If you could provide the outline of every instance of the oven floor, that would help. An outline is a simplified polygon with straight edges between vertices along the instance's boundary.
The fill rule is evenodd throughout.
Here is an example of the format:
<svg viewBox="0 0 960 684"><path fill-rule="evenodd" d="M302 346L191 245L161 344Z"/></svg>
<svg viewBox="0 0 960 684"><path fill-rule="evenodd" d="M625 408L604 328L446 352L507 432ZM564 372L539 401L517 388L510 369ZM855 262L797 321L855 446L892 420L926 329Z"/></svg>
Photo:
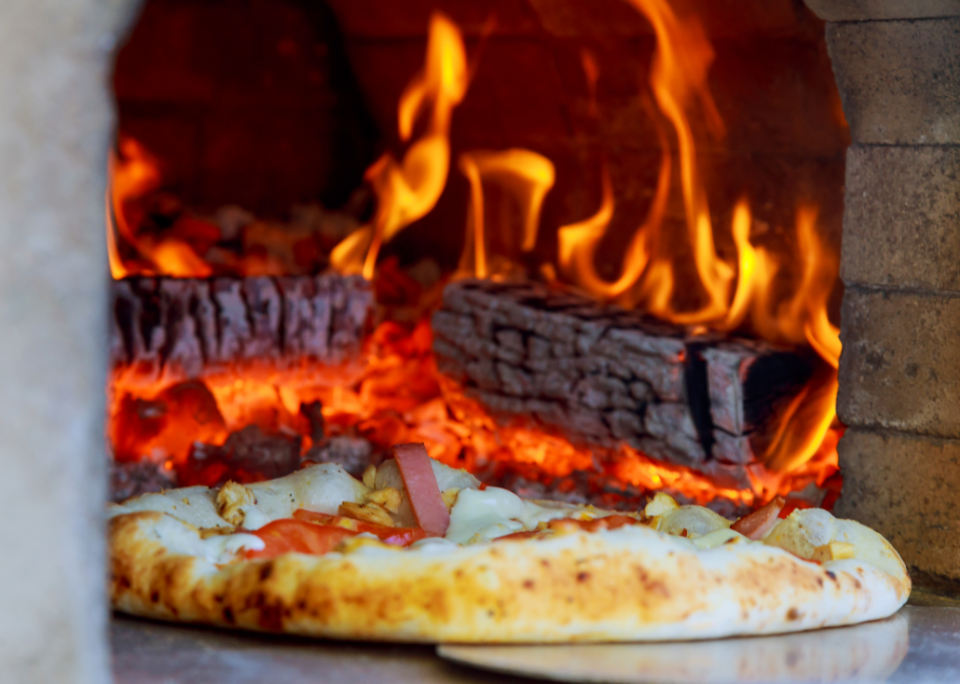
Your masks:
<svg viewBox="0 0 960 684"><path fill-rule="evenodd" d="M218 681L233 684L345 684L375 682L406 684L501 682L517 684L534 680L489 672L447 662L437 656L433 646L378 645L307 640L156 623L115 614L111 626L115 684L205 684ZM869 651L868 666L844 673L837 670L826 681L890 682L897 684L928 684L960 681L960 608L941 605L910 605L885 623L871 623L869 632L854 627L778 637L683 644L667 644L655 648L669 668L648 672L658 682L765 682L774 671L730 679L714 665L700 673L689 664L706 659L705 644L723 644L724 658L736 662L738 649L747 663L757 653L759 641L784 640L775 650L788 665L776 677L777 682L789 683L798 658L822 659L825 655L810 643L821 634L833 655ZM555 680L645 684L650 681L637 669L638 653L629 649L652 647L643 645L584 646L531 647L528 658L521 648L452 647L446 655L462 662L477 661L502 673L522 671ZM889 654L897 651L906 654L898 664ZM679 648L689 651L685 655L665 650ZM565 656L564 666L557 668L560 652ZM676 672L669 672L670 663L676 663ZM624 662L622 669L609 665Z"/></svg>

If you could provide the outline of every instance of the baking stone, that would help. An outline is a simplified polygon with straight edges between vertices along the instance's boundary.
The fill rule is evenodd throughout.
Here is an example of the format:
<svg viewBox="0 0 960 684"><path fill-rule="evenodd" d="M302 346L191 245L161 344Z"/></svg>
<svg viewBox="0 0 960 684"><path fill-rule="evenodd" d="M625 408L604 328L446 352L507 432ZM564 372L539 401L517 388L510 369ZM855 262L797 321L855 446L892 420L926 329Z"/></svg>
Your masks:
<svg viewBox="0 0 960 684"><path fill-rule="evenodd" d="M577 644L518 646L494 645L440 645L437 650L441 657L460 664L497 672L555 681L613 684L788 684L803 682L834 682L854 680L882 681L894 673L908 651L908 620L905 610L887 619L855 626L776 636L736 638L709 641L620 644Z"/></svg>

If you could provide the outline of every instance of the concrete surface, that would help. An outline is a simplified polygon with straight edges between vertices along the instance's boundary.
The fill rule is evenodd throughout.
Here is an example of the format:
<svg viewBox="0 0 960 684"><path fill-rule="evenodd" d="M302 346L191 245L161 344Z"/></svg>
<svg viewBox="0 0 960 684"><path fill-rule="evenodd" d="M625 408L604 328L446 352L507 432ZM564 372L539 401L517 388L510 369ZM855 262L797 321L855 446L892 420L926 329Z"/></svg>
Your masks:
<svg viewBox="0 0 960 684"><path fill-rule="evenodd" d="M851 681L921 684L960 681L960 607L907 606L889 620L858 626L783 636L734 639L697 643L535 646L529 647L452 647L460 661L474 660L485 666L494 665L492 658L471 658L463 652L508 651L514 665L520 663L525 671L555 680L660 684L768 682L762 674L778 673L777 681L786 684L802 681L812 684L809 677L792 677L791 673L826 672L815 682ZM280 637L160 624L115 615L112 630L115 684L195 684L214 682L237 684L345 684L378 682L422 684L497 682L517 684L534 680L446 663L428 646L356 644ZM711 652L723 660L748 664L733 680L722 675L723 666L699 672ZM588 655L590 651L603 651L604 665L580 672L573 670L577 652ZM672 656L658 659L659 670L642 657L641 650ZM753 667L758 652L767 654L766 668ZM557 669L560 660L572 665Z"/></svg>
<svg viewBox="0 0 960 684"><path fill-rule="evenodd" d="M56 682L66 684L91 684L108 681L104 568L103 503L105 499L104 400L106 353L107 270L104 231L105 162L113 119L108 88L109 55L134 0L9 0L0 11L0 328L0 495L5 513L0 519L0 680L6 683Z"/></svg>

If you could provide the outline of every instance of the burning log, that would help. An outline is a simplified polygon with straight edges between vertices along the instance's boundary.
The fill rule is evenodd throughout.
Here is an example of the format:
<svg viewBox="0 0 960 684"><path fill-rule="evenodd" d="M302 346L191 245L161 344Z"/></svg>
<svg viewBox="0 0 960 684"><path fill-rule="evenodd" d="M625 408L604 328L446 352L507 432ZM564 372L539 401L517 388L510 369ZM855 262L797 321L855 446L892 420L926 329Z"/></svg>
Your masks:
<svg viewBox="0 0 960 684"><path fill-rule="evenodd" d="M230 480L245 483L278 478L293 472L300 467L300 436L278 435L268 435L255 425L250 425L230 435L222 446L200 443L194 444L185 462L177 468L177 480L180 487L200 484L208 486L219 486Z"/></svg>
<svg viewBox="0 0 960 684"><path fill-rule="evenodd" d="M176 480L173 474L164 468L163 463L159 464L149 459L124 462L110 461L110 500L114 502L120 502L137 495L159 491L176 486Z"/></svg>
<svg viewBox="0 0 960 684"><path fill-rule="evenodd" d="M374 298L368 282L359 277L327 274L315 276L190 279L132 277L112 282L111 367L130 368L147 377L197 378L244 361L266 362L276 367L293 367L307 360L334 364L358 352L365 332Z"/></svg>
<svg viewBox="0 0 960 684"><path fill-rule="evenodd" d="M465 280L447 286L442 307L433 317L434 345L439 370L459 382L467 395L481 402L493 414L506 419L526 415L561 429L571 441L609 448L623 442L659 460L700 470L725 486L748 487L747 468L760 460L778 426L779 408L804 387L816 368L816 357L762 343L691 335L681 327L650 321L641 314L530 283L510 284Z"/></svg>

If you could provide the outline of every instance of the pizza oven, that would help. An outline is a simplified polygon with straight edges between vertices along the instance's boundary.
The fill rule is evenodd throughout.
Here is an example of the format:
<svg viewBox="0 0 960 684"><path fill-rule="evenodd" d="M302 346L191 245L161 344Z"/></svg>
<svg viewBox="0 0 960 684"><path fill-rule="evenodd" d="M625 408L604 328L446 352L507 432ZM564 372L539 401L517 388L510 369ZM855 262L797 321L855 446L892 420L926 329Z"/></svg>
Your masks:
<svg viewBox="0 0 960 684"><path fill-rule="evenodd" d="M626 0L492 0L481 2L150 0L103 5L79 0L57 8L22 5L8 31L0 64L3 147L9 150L0 204L8 244L3 316L7 326L4 494L17 514L4 523L6 605L1 659L24 681L103 681L108 668L103 601L102 503L166 487L271 479L313 462L336 462L357 475L400 442L424 442L431 456L523 495L634 510L658 490L733 517L782 495L791 507L823 507L876 528L900 551L918 587L949 597L959 586L960 302L960 6L953 2ZM138 646L164 636L136 626L114 634L119 674ZM213 637L192 633L186 650Z"/></svg>

